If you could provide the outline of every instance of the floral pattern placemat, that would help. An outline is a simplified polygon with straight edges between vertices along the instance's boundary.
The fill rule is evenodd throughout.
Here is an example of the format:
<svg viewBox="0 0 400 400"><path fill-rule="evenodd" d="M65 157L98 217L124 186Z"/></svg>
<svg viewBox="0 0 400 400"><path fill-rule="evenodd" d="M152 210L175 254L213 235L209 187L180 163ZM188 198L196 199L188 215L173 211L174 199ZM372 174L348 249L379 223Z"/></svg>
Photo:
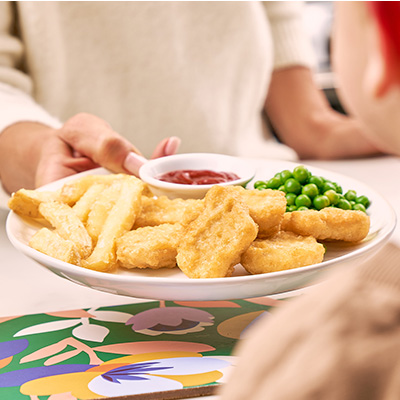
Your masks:
<svg viewBox="0 0 400 400"><path fill-rule="evenodd" d="M99 399L218 384L225 381L235 362L232 352L236 343L256 320L267 315L280 301L264 297L254 299L230 301L187 302L155 301L125 305L0 318L0 399L56 400Z"/></svg>

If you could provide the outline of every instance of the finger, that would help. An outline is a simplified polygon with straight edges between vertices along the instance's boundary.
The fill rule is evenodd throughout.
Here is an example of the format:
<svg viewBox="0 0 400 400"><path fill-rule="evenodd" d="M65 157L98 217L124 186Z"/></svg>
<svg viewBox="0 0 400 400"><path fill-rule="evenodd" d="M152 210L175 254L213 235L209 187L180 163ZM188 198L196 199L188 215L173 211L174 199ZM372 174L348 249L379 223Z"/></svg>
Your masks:
<svg viewBox="0 0 400 400"><path fill-rule="evenodd" d="M175 154L177 151L180 145L181 141L179 137L171 136L173 137L166 138L159 143L153 153L151 157L152 159L161 157Z"/></svg>
<svg viewBox="0 0 400 400"><path fill-rule="evenodd" d="M176 137L171 137L165 139L158 144L152 155L152 159L170 155L175 154L178 148L180 143L180 139ZM139 175L139 170L142 165L149 160L138 154L134 152L130 152L125 159L123 166L128 172L137 176Z"/></svg>
<svg viewBox="0 0 400 400"><path fill-rule="evenodd" d="M138 151L131 143L114 131L107 122L93 115L81 113L69 119L58 132L59 136L63 140L72 148L74 152L89 158L95 163L104 167L114 172L126 172L124 166L124 162L129 153Z"/></svg>

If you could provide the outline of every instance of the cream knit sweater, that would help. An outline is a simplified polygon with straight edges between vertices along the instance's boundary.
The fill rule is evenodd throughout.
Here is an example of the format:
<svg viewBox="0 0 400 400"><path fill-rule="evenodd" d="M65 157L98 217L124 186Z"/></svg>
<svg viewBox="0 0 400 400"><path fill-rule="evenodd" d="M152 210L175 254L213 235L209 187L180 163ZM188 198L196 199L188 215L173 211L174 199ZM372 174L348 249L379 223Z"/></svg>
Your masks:
<svg viewBox="0 0 400 400"><path fill-rule="evenodd" d="M248 2L113 2L0 2L0 132L14 122L26 120L42 122L56 127L68 118L81 111L92 113L108 121L116 131L125 136L148 156L160 140L174 134L182 138L181 152L207 151L248 156L293 157L290 151L279 152L274 145L264 146L261 112L266 95L272 69L297 64L310 65L312 52L301 26L301 3L279 2Z"/></svg>

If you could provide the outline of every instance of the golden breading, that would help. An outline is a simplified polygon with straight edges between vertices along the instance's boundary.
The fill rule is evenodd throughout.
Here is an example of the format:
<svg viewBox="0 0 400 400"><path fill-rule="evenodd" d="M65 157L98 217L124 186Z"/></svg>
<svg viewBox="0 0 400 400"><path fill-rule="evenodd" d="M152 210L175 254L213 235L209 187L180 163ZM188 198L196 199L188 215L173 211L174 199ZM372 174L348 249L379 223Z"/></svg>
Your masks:
<svg viewBox="0 0 400 400"><path fill-rule="evenodd" d="M286 208L287 200L286 202L285 194L281 191L269 189L262 190L254 189L245 189L240 186L231 186L227 189L237 191L249 207L250 215L259 227L258 237L265 238L275 235L279 230Z"/></svg>
<svg viewBox="0 0 400 400"><path fill-rule="evenodd" d="M297 211L286 213L282 222L281 230L289 231L306 236L310 235L314 237L318 240L340 240L350 242L356 242L360 241L366 237L369 231L370 225L370 219L368 215L362 211L350 210L344 210L337 208L328 207L319 211L313 210Z"/></svg>
<svg viewBox="0 0 400 400"><path fill-rule="evenodd" d="M8 207L12 210L19 215L32 218L43 218L39 211L39 205L44 202L55 201L59 200L60 196L60 191L45 191L33 190L21 189L14 193L8 202Z"/></svg>
<svg viewBox="0 0 400 400"><path fill-rule="evenodd" d="M57 259L71 264L80 265L81 257L77 248L75 244L70 240L64 239L55 232L50 230L46 228L42 228L34 234L28 244L33 248L41 252Z"/></svg>
<svg viewBox="0 0 400 400"><path fill-rule="evenodd" d="M231 275L242 254L257 236L258 227L250 216L248 207L237 193L221 186L213 186L207 193L205 197L205 208L198 218L191 222L183 233L181 242L178 248L177 263L180 269L190 278L217 278Z"/></svg>
<svg viewBox="0 0 400 400"><path fill-rule="evenodd" d="M324 246L316 241L316 239L310 236L302 236L289 232L281 232L273 237L266 239L258 239L254 241L241 257L241 263L249 274L258 274L272 272L297 268L322 262L325 251Z"/></svg>
<svg viewBox="0 0 400 400"><path fill-rule="evenodd" d="M164 195L157 198L144 196L142 198L142 210L135 222L134 228L149 226L154 226L167 223L171 224L178 223L186 224L190 222L198 216L204 207L203 200L191 199L186 200L178 198L176 199L170 199Z"/></svg>
<svg viewBox="0 0 400 400"><path fill-rule="evenodd" d="M66 204L56 201L44 202L39 205L39 211L43 216L56 230L57 234L66 240L71 240L77 248L82 258L88 257L92 249L92 241L82 222L70 206Z"/></svg>
<svg viewBox="0 0 400 400"><path fill-rule="evenodd" d="M176 266L177 248L182 234L183 228L181 224L163 224L153 227L145 227L130 231L125 234L117 240L117 259L122 267L129 268L146 268L157 269L165 267L172 268Z"/></svg>

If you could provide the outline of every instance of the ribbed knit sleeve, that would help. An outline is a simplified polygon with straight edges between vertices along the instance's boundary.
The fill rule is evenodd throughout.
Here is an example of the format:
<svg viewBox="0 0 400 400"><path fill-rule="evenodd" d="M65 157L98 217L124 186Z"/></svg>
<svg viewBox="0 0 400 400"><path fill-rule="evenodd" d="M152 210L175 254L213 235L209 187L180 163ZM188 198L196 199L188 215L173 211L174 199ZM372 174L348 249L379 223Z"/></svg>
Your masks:
<svg viewBox="0 0 400 400"><path fill-rule="evenodd" d="M296 65L303 65L314 69L316 65L316 56L312 47L311 41L305 29L303 16L304 8L304 2L278 1L265 1L263 3L270 23L274 45L274 69L289 67Z"/></svg>
<svg viewBox="0 0 400 400"><path fill-rule="evenodd" d="M40 122L50 126L56 127L60 125L60 122L52 116L33 100L31 96L34 90L31 79L23 70L24 50L23 45L16 35L17 27L15 19L15 10L13 5L9 2L0 2L0 133L7 127L16 122L25 121L29 121Z"/></svg>

